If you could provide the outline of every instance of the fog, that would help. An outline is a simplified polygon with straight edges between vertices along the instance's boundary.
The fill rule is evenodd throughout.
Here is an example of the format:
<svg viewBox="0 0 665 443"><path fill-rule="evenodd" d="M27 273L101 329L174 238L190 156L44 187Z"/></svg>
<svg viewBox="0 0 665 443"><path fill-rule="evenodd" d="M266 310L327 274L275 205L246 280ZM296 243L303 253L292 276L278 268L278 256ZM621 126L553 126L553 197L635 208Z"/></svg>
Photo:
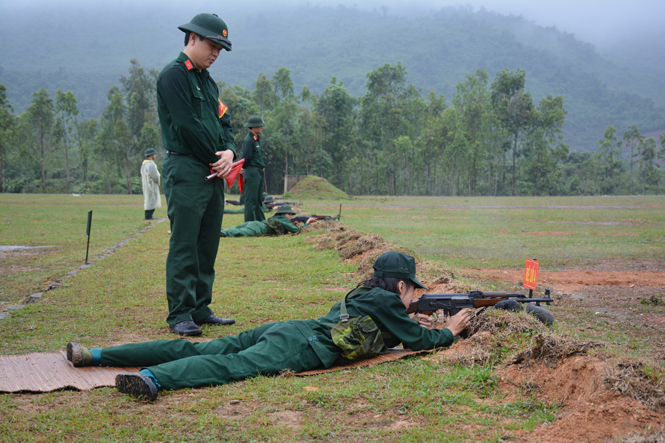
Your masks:
<svg viewBox="0 0 665 443"><path fill-rule="evenodd" d="M89 8L99 5L101 9L131 9L139 4L156 6L162 9L181 10L185 17L201 11L216 12L223 17L244 15L262 10L277 8L281 5L335 6L339 5L366 10L373 10L392 15L426 15L447 6L460 7L470 7L476 10L483 8L505 15L517 15L546 27L553 26L562 31L573 34L579 39L593 44L602 51L622 40L632 40L644 38L658 38L665 45L665 34L662 23L665 18L665 1L661 0L489 0L412 0L408 2L401 0L311 0L255 0L250 3L242 2L215 2L200 0L190 0L186 2L179 0L119 0L110 3L98 0L23 0L19 2L12 0L0 0L0 12L31 8L37 15L41 11L60 6L64 8Z"/></svg>

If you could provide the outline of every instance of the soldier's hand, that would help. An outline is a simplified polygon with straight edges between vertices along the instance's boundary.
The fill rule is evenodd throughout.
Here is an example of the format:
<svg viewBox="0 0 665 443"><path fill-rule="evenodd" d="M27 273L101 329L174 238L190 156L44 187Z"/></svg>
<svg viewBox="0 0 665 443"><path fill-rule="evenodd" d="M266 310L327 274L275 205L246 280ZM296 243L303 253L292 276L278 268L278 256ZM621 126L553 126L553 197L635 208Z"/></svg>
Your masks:
<svg viewBox="0 0 665 443"><path fill-rule="evenodd" d="M447 321L446 327L452 332L453 336L459 335L468 325L471 315L468 309L463 309L455 315L449 318Z"/></svg>
<svg viewBox="0 0 665 443"><path fill-rule="evenodd" d="M215 152L215 154L221 158L210 166L215 171L219 173L218 178L225 178L229 174L231 170L234 157L233 151L229 150Z"/></svg>
<svg viewBox="0 0 665 443"><path fill-rule="evenodd" d="M309 224L317 220L317 218L315 217L312 217L308 218L308 219L306 223Z"/></svg>
<svg viewBox="0 0 665 443"><path fill-rule="evenodd" d="M413 315L412 320L416 321L419 325L426 328L430 328L432 326L433 322L430 316L420 313Z"/></svg>

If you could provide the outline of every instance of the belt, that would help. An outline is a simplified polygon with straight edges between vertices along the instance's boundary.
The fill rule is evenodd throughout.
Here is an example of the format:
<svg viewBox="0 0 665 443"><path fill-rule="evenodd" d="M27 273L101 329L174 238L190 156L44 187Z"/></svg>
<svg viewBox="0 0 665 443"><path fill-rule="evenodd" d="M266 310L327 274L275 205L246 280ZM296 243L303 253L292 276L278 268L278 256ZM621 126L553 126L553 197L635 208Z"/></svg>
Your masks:
<svg viewBox="0 0 665 443"><path fill-rule="evenodd" d="M176 152L170 151L166 151L166 154L172 155L176 155L185 156L195 157L194 155L188 154L183 154Z"/></svg>

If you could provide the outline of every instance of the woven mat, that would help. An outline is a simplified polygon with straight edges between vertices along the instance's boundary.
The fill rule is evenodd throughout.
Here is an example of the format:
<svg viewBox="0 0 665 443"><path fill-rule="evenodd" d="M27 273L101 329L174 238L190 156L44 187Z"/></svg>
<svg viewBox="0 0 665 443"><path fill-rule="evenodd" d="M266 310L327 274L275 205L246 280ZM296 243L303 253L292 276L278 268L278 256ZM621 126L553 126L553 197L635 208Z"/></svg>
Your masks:
<svg viewBox="0 0 665 443"><path fill-rule="evenodd" d="M395 361L401 358L422 353L430 353L434 351L428 350L414 351L395 348L389 349L387 354L381 355L376 357L359 360L346 365L338 365L325 369L305 371L293 374L297 376L307 376L314 375L348 369L351 369L370 366L391 361Z"/></svg>
<svg viewBox="0 0 665 443"><path fill-rule="evenodd" d="M140 368L136 367L117 368L107 367L88 367L76 368L67 360L65 350L58 353L35 353L23 355L0 355L0 392L10 393L17 392L49 392L66 388L82 390L87 390L99 387L115 387L115 375L124 372L138 372ZM350 364L333 366L327 369L305 371L294 374L298 376L308 376L348 369L365 367L396 360L408 356L433 351L413 351L398 349L390 349L387 354L354 362Z"/></svg>
<svg viewBox="0 0 665 443"><path fill-rule="evenodd" d="M58 353L35 353L23 355L0 355L0 392L19 392L23 391L36 392L47 392L67 388L82 390L87 390L98 387L115 386L115 377L118 373L127 372L138 372L140 368L134 367L121 368L99 367L90 367L74 368L71 363L67 360L65 350Z"/></svg>

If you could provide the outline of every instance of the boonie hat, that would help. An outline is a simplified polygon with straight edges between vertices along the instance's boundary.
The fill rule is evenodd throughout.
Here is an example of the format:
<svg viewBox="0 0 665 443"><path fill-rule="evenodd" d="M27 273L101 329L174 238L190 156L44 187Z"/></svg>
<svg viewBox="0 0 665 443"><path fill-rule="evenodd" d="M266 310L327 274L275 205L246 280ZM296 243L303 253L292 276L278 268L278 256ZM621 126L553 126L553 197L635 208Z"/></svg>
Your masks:
<svg viewBox="0 0 665 443"><path fill-rule="evenodd" d="M244 126L246 128L263 127L264 123L263 119L259 116L250 116Z"/></svg>
<svg viewBox="0 0 665 443"><path fill-rule="evenodd" d="M290 205L282 205L284 206L280 206L276 212L275 215L286 214L290 214L295 215L296 213L291 207Z"/></svg>
<svg viewBox="0 0 665 443"><path fill-rule="evenodd" d="M411 256L395 251L389 251L379 256L373 265L375 277L395 278L399 279L410 280L414 283L416 287L426 289L428 288L418 281L415 277L416 272L415 259Z"/></svg>
<svg viewBox="0 0 665 443"><path fill-rule="evenodd" d="M153 148L148 148L145 153L144 157L147 157L152 155L156 155L157 153L157 151Z"/></svg>
<svg viewBox="0 0 665 443"><path fill-rule="evenodd" d="M230 40L228 40L228 29L226 23L215 14L202 13L195 16L190 22L180 26L177 28L184 32L188 31L193 32L220 45L227 51L232 51L232 44Z"/></svg>

